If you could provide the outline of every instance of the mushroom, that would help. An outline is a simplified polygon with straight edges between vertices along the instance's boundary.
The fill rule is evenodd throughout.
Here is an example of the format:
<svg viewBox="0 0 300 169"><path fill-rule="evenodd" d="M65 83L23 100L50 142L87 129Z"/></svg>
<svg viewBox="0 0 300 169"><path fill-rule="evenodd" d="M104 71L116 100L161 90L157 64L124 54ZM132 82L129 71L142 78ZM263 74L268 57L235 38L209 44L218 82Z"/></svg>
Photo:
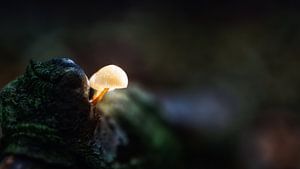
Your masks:
<svg viewBox="0 0 300 169"><path fill-rule="evenodd" d="M109 65L102 68L92 75L89 81L90 81L90 87L96 90L96 91L91 101L90 101L92 105L96 105L98 101L101 101L104 95L109 91L111 91L115 89L127 88L128 84L128 79L127 75L124 70L123 70L119 67L115 65Z"/></svg>

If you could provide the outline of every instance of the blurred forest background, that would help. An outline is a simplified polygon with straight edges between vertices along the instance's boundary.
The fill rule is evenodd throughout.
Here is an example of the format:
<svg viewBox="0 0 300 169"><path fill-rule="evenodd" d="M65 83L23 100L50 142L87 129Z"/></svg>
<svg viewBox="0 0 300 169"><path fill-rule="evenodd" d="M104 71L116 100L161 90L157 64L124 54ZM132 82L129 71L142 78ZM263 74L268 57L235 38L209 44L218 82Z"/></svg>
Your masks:
<svg viewBox="0 0 300 169"><path fill-rule="evenodd" d="M89 76L101 67L108 64L115 64L127 71L131 83L138 83L157 97L166 110L164 117L175 129L179 137L185 146L185 153L189 155L187 168L300 168L300 150L299 96L300 90L300 5L292 1L277 2L273 1L227 1L213 2L208 0L202 1L151 1L123 0L111 1L100 0L95 2L64 2L46 3L20 2L4 3L0 7L0 88L23 72L30 59L42 60L57 56L68 56L75 60L86 72Z"/></svg>

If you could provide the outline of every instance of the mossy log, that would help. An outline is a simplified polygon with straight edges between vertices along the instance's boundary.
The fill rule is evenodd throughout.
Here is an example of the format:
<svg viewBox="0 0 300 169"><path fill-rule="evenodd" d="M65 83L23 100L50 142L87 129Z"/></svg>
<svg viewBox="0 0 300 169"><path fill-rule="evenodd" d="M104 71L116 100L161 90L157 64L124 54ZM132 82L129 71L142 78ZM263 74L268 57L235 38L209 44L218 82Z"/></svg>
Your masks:
<svg viewBox="0 0 300 169"><path fill-rule="evenodd" d="M160 111L158 104L150 97L141 90L135 87L108 95L98 106L92 106L89 101L90 90L87 77L82 69L70 59L64 58L57 58L44 62L37 62L31 61L25 73L4 87L0 94L0 119L2 131L1 145L2 155L2 163L0 168L15 168L19 167L28 169L39 168L88 168L92 169L127 168L179 168L179 145L174 137L159 115Z"/></svg>

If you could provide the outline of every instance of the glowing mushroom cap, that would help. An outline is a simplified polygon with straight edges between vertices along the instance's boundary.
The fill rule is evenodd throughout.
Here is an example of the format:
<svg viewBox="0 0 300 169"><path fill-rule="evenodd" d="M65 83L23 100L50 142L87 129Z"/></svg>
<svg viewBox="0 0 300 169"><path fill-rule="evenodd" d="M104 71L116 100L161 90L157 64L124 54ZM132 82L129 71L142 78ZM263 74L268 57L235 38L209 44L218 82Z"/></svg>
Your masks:
<svg viewBox="0 0 300 169"><path fill-rule="evenodd" d="M102 68L92 75L90 79L90 85L93 89L98 90L103 90L104 88L115 89L126 88L128 85L128 78L126 73L119 67L115 65L109 65Z"/></svg>

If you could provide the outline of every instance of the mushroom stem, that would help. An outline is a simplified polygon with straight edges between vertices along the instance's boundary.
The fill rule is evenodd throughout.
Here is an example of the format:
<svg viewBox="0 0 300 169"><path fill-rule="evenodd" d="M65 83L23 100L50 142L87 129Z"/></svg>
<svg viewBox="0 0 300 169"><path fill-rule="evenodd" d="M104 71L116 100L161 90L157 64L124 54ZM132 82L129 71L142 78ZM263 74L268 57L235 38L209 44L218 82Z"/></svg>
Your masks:
<svg viewBox="0 0 300 169"><path fill-rule="evenodd" d="M92 105L96 105L98 101L101 101L104 96L109 90L109 88L105 88L100 92L102 93L97 92L95 97L93 97L93 100L92 98L91 103Z"/></svg>

